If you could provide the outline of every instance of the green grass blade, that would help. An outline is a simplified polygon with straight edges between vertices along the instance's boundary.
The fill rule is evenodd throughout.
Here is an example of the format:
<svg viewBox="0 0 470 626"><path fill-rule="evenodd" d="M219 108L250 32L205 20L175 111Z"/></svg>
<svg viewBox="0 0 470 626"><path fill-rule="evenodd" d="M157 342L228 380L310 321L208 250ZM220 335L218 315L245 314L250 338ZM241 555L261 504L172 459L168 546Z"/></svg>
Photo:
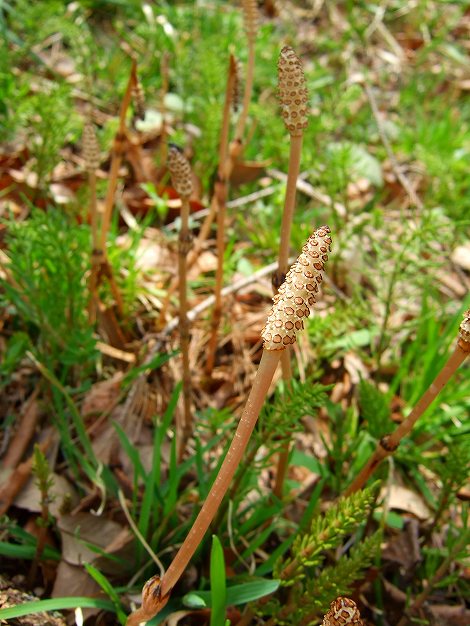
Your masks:
<svg viewBox="0 0 470 626"><path fill-rule="evenodd" d="M225 563L223 551L220 541L216 535L213 534L210 561L211 602L212 606L210 621L210 626L225 626L226 600L226 584Z"/></svg>
<svg viewBox="0 0 470 626"><path fill-rule="evenodd" d="M115 611L121 624L125 624L127 617L121 606L120 598L109 581L107 579L100 571L91 564L85 563L84 565L88 573L103 590L110 598L114 606Z"/></svg>
<svg viewBox="0 0 470 626"><path fill-rule="evenodd" d="M36 545L25 545L11 544L7 542L0 542L0 555L9 558L32 560L36 554ZM48 546L46 546L43 553L44 558L50 560L60 561L61 557L60 553L56 550Z"/></svg>
<svg viewBox="0 0 470 626"><path fill-rule="evenodd" d="M58 598L28 602L17 606L4 609L0 609L0 620L6 620L46 611L51 611L81 608L95 608L102 609L107 611L114 612L115 608L111 601L97 598L79 597L65 597L63 598Z"/></svg>

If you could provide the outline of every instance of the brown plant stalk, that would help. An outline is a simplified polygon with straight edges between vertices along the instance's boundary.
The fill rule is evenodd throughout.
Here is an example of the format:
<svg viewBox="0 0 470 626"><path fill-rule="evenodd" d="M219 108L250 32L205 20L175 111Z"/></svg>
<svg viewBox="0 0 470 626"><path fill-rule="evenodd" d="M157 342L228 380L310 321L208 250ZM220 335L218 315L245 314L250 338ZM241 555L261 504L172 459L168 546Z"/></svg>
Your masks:
<svg viewBox="0 0 470 626"><path fill-rule="evenodd" d="M228 147L230 120L230 111L232 103L237 75L236 61L233 55L230 55L229 65L223 113L223 119L219 149L217 177L214 188L214 194L217 217L217 259L216 280L214 293L215 297L215 303L213 309L211 323L211 334L208 345L208 354L205 369L207 376L211 376L215 360L218 330L220 323L222 307L223 268L225 249L225 230L226 204L228 192L227 165Z"/></svg>
<svg viewBox="0 0 470 626"><path fill-rule="evenodd" d="M285 46L281 51L278 64L278 75L279 97L283 119L290 136L290 148L288 172L281 229L281 235L277 270L273 277L273 289L276 294L278 286L282 283L287 270L291 233L296 197L297 178L299 174L303 137L303 133L307 125L308 95L302 65L298 57L292 48ZM278 457L274 493L278 498L282 498L283 486L287 470L290 448L290 441L286 441ZM288 386L292 378L290 351L286 350L281 359L282 378Z"/></svg>
<svg viewBox="0 0 470 626"><path fill-rule="evenodd" d="M246 68L246 79L242 105L239 117L237 121L234 140L230 142L228 151L224 148L225 158L218 164L224 168L224 176L225 184L227 186L236 162L240 157L243 147L243 139L252 95L255 63L255 44L258 27L259 16L256 0L243 0L242 5L245 31L248 43L248 58ZM227 189L224 193L220 187L214 192L210 205L209 212L205 219L188 260L189 268L194 264L203 245L209 235L212 224L219 208L219 202L223 196L227 197ZM234 74L238 81L236 65L229 64L229 81L230 74ZM225 131L225 119L221 133L221 140L219 146L221 153L223 145L222 136ZM235 90L233 88L230 96L233 100ZM234 82L233 87L239 87ZM172 291L176 288L174 284Z"/></svg>
<svg viewBox="0 0 470 626"><path fill-rule="evenodd" d="M98 290L100 283L104 277L108 280L119 314L122 315L123 309L122 297L119 289L115 281L111 267L106 258L105 248L101 244L101 240L99 235L100 219L97 202L96 183L97 179L96 174L100 161L100 151L93 124L89 120L85 123L82 140L83 154L88 175L90 194L90 203L89 208L91 220L92 246L90 265L91 269L88 283L90 298L88 309L89 316L91 324L96 321L97 313L100 309L100 301Z"/></svg>
<svg viewBox="0 0 470 626"><path fill-rule="evenodd" d="M298 259L286 276L286 280L273 299L274 303L261 334L263 339L263 353L253 385L230 447L209 493L187 536L162 579L155 577L145 584L142 596L142 607L128 617L127 626L135 626L139 623L150 619L161 610L168 600L173 588L180 578L209 527L223 499L242 458L268 391L282 352L296 341L296 332L303 329L303 318L308 316L323 279L324 264L327 260L331 242L330 231L327 226L323 226L311 235Z"/></svg>
<svg viewBox="0 0 470 626"><path fill-rule="evenodd" d="M227 82L219 144L219 161L217 174L220 188L220 182L226 178L226 174L228 146L230 123L230 106L232 98L232 93L233 85L236 80L237 65L234 57L230 54ZM203 245L209 235L212 224L217 213L220 197L220 189L218 194L216 189L212 196L208 213L203 222L198 235L194 242L191 250L188 255L187 262L188 271L192 267L197 260ZM163 316L168 306L171 296L178 287L179 283L179 278L177 275L170 284L162 308L162 323L163 321Z"/></svg>
<svg viewBox="0 0 470 626"><path fill-rule="evenodd" d="M241 145L243 138L248 115L249 106L251 101L254 77L255 57L255 45L258 28L259 17L257 4L256 0L243 0L242 5L243 10L244 26L248 44L248 58L246 68L246 77L244 95L240 114L236 125L235 136L235 141Z"/></svg>
<svg viewBox="0 0 470 626"><path fill-rule="evenodd" d="M99 220L97 204L96 181L96 172L100 163L100 152L95 130L93 123L88 119L84 125L82 141L82 151L86 169L88 174L88 180L90 193L89 210L91 222L91 232L92 244L90 264L91 268L88 284L90 299L88 309L89 319L92 324L96 322L99 300L98 292L99 272L101 265L102 257L98 232Z"/></svg>
<svg viewBox="0 0 470 626"><path fill-rule="evenodd" d="M189 228L189 217L190 211L189 198L192 192L192 175L190 166L187 160L177 147L171 145L169 149L167 163L171 176L173 186L181 198L181 225L179 237L178 256L179 298L179 312L180 342L182 358L183 406L183 415L182 426L179 430L181 435L178 447L178 457L181 461L184 454L187 443L192 434L193 426L191 407L191 380L189 358L189 348L190 338L188 314L187 275L187 256L191 246L191 234Z"/></svg>
<svg viewBox="0 0 470 626"><path fill-rule="evenodd" d="M93 243L90 282L90 318L93 322L100 304L97 290L101 281L106 278L110 286L119 316L123 315L123 299L114 277L113 272L106 255L106 241L114 203L118 179L118 173L121 164L127 138L126 125L126 115L133 95L139 88L136 61L132 58L131 70L126 90L121 103L119 119L119 127L114 139L107 191L100 224L96 203L96 170L98 166L87 165L91 193L90 206L92 225L92 237ZM86 148L85 140L92 141L90 129L90 124L87 131L87 125L84 131L84 152Z"/></svg>
<svg viewBox="0 0 470 626"><path fill-rule="evenodd" d="M458 341L452 353L439 373L408 416L392 433L383 437L378 444L375 450L364 467L343 495L347 496L363 488L366 483L383 460L395 452L403 438L410 434L416 422L430 405L468 356L470 352L470 309L464 315L464 319L460 326Z"/></svg>
<svg viewBox="0 0 470 626"><path fill-rule="evenodd" d="M137 67L135 59L132 59L130 75L120 108L119 123L118 129L114 139L109 177L102 222L101 226L100 245L101 250L105 250L107 235L113 209L118 180L118 174L124 152L127 137L126 124L126 115L132 99L133 91L138 83L137 74Z"/></svg>

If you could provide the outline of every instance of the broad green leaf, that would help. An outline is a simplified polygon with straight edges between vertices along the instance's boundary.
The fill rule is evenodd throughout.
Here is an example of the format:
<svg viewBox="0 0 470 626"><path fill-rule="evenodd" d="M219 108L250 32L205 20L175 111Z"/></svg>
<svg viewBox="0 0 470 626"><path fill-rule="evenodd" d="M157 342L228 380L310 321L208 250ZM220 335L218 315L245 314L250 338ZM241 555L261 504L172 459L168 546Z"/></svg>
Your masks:
<svg viewBox="0 0 470 626"><path fill-rule="evenodd" d="M258 599L275 592L279 587L280 582L277 580L263 579L259 579L253 581L232 586L227 588L226 593L226 606L232 606L244 604ZM189 608L202 608L211 606L211 592L207 591L199 591L186 594L183 598L183 604Z"/></svg>

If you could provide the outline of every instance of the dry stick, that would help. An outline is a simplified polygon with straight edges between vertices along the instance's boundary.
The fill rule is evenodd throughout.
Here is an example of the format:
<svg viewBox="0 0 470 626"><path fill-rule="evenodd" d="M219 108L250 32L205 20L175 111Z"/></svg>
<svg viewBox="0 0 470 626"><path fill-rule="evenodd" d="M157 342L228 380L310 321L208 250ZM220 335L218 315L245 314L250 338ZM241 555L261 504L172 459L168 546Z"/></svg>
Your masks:
<svg viewBox="0 0 470 626"><path fill-rule="evenodd" d="M5 453L2 464L3 468L13 468L17 466L28 446L35 432L39 416L37 399L39 392L39 385L37 385L33 392L26 401L20 410L21 414L18 428Z"/></svg>
<svg viewBox="0 0 470 626"><path fill-rule="evenodd" d="M376 449L362 470L345 492L345 497L363 488L366 483L384 458L394 453L398 447L402 439L410 433L416 422L437 396L470 353L470 309L464 315L464 320L460 325L458 342L454 350L442 369L406 419L389 435L384 436L378 444Z"/></svg>
<svg viewBox="0 0 470 626"><path fill-rule="evenodd" d="M291 233L296 197L297 180L299 175L303 137L303 133L308 123L307 115L308 97L303 70L300 60L292 48L285 46L281 51L278 64L279 88L279 96L282 114L287 129L290 135L290 148L289 163L281 230L281 236L278 260L278 267L273 279L273 289L275 295L279 286L283 281L287 270ZM288 464L290 445L289 439L284 445L278 457L274 493L278 498L282 497L283 486ZM289 387L292 377L290 351L286 349L281 358L282 378Z"/></svg>
<svg viewBox="0 0 470 626"><path fill-rule="evenodd" d="M271 274L276 269L277 263L271 263L250 275L239 280L225 287L222 291L222 296L225 297L242 289L256 282L262 278ZM152 362L156 354L164 348L166 342L166 338L178 327L179 321L179 316L172 318L157 336L157 340L149 351L141 365L142 367ZM188 312L188 318L189 322L195 321L202 313L213 305L215 299L213 294L207 298L201 301ZM139 386L148 374L144 372L139 375L134 382L125 404L124 409L125 414L129 413L134 397L139 394ZM291 259L292 262L296 259Z"/></svg>
<svg viewBox="0 0 470 626"><path fill-rule="evenodd" d="M296 331L303 329L303 318L309 316L309 307L315 300L313 293L318 292L323 276L324 265L319 266L318 260L326 261L328 257L320 252L325 246L329 250L331 242L329 227L325 226L317 230L309 239L303 248L303 252L286 276L286 282L279 288L279 292L273 299L274 303L261 334L264 342L263 353L253 385L232 442L213 485L190 531L162 579L154 577L147 582L142 592L142 607L128 617L127 626L135 626L140 622L149 620L163 608L168 600L172 590L180 578L203 538L220 505L241 460L263 404L283 350L296 341Z"/></svg>
<svg viewBox="0 0 470 626"><path fill-rule="evenodd" d="M347 208L342 204L332 200L333 199L314 187L309 183L301 178L297 180L297 189L309 197L334 210L340 218L347 218ZM266 172L268 176L269 176L284 183L287 179L286 174L278 170L269 167Z"/></svg>
<svg viewBox="0 0 470 626"><path fill-rule="evenodd" d="M187 255L191 245L191 236L189 228L189 217L190 211L189 198L192 192L192 175L190 165L182 153L175 146L169 148L167 165L171 175L173 186L180 196L182 204L181 209L181 227L179 236L178 259L179 291L179 309L180 341L182 357L183 371L182 381L183 385L183 402L184 408L182 428L180 428L181 436L178 446L178 457L181 461L184 454L187 443L192 434L193 426L191 407L191 380L189 358L189 347L190 339L188 313L187 282Z"/></svg>
<svg viewBox="0 0 470 626"><path fill-rule="evenodd" d="M234 56L230 55L226 89L219 149L217 178L214 189L215 204L217 211L217 258L216 281L214 293L215 299L211 323L211 335L208 346L208 353L205 370L207 375L211 376L214 365L218 330L220 323L222 308L223 265L225 250L225 229L226 203L228 191L227 168L227 160L230 123L230 112L236 79L236 62Z"/></svg>

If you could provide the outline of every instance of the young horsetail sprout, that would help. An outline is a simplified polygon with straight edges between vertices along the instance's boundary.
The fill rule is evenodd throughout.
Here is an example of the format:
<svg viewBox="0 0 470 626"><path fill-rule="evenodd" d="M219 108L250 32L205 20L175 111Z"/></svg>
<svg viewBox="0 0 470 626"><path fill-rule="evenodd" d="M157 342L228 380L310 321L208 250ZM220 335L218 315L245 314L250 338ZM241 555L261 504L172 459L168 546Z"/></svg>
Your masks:
<svg viewBox="0 0 470 626"><path fill-rule="evenodd" d="M136 74L136 79L134 84L132 88L132 95L134 107L135 115L138 119L143 120L145 119L146 108L145 103L145 96L144 91L142 85Z"/></svg>
<svg viewBox="0 0 470 626"><path fill-rule="evenodd" d="M278 63L278 84L281 113L287 130L290 136L290 154L281 230L281 235L277 270L273 277L274 294L284 279L287 268L289 253L291 232L296 196L297 179L299 174L303 137L303 133L308 123L307 111L308 107L308 94L301 61L291 47L285 46L281 51ZM278 498L282 497L283 486L288 464L290 443L288 440L279 454L277 466L274 492ZM281 356L282 378L288 384L292 377L292 373L289 350Z"/></svg>
<svg viewBox="0 0 470 626"><path fill-rule="evenodd" d="M285 283L280 286L278 294L273 298L273 306L261 334L264 342L262 356L255 379L230 447L207 497L187 536L162 579L154 577L148 581L144 587L142 597L142 607L127 617L127 626L135 626L141 622L149 620L161 610L168 600L173 588L180 578L214 518L235 473L240 463L264 401L283 350L296 341L296 332L303 328L303 321L310 313L310 306L314 303L323 279L324 265L328 258L331 242L329 226L322 226L310 236L297 260L287 274Z"/></svg>
<svg viewBox="0 0 470 626"><path fill-rule="evenodd" d="M121 104L119 118L119 125L114 139L108 185L106 196L101 232L101 248L105 250L107 234L109 229L118 181L118 176L124 152L127 135L126 126L126 114L132 99L132 91L137 81L137 67L135 59L131 59L131 68L127 85Z"/></svg>
<svg viewBox="0 0 470 626"><path fill-rule="evenodd" d="M214 292L215 300L212 314L210 339L208 343L206 364L205 371L207 376L211 376L215 361L218 333L222 311L222 295L225 246L225 231L226 203L228 192L229 167L227 158L230 120L230 110L234 93L234 88L237 78L236 61L233 55L230 56L225 98L219 148L217 176L214 186L214 193L211 202L211 210L217 211L217 258L216 281Z"/></svg>
<svg viewBox="0 0 470 626"><path fill-rule="evenodd" d="M331 603L329 610L325 615L321 626L363 626L363 622L361 618L360 613L354 601L345 597L339 597Z"/></svg>
<svg viewBox="0 0 470 626"><path fill-rule="evenodd" d="M375 450L362 470L345 492L346 496L357 491L363 487L384 458L394 453L403 438L409 434L417 421L444 387L458 368L470 354L470 309L464 313L464 319L460 325L457 343L452 353L439 373L408 416L391 434L383 436Z"/></svg>
<svg viewBox="0 0 470 626"><path fill-rule="evenodd" d="M103 260L100 246L100 242L98 232L98 215L96 185L96 172L100 163L100 151L93 122L87 120L84 126L82 140L82 154L88 174L90 193L90 210L92 239L91 268L89 280L89 317L91 322L95 323L98 304L98 297L97 293L99 269Z"/></svg>
<svg viewBox="0 0 470 626"><path fill-rule="evenodd" d="M178 458L182 458L188 441L192 433L193 426L191 408L191 383L189 359L189 321L187 315L188 308L187 293L187 255L191 245L191 235L189 229L189 217L190 211L189 198L192 192L192 173L189 163L181 151L176 146L170 146L168 153L167 165L171 176L173 187L180 196L181 200L181 227L179 237L178 264L179 286L179 306L180 340L183 368L183 405L184 409L182 425L180 429L181 438L179 442Z"/></svg>
<svg viewBox="0 0 470 626"><path fill-rule="evenodd" d="M242 4L245 33L246 33L248 44L248 57L246 69L246 77L244 95L240 115L237 122L235 133L235 142L241 145L244 134L252 92L254 75L255 55L255 44L258 28L259 14L256 0L243 0Z"/></svg>
<svg viewBox="0 0 470 626"><path fill-rule="evenodd" d="M211 227L217 212L221 199L220 189L227 181L230 176L231 170L228 166L228 147L230 124L230 107L233 94L233 85L236 80L236 60L234 56L230 55L229 61L225 99L222 120L222 124L220 132L217 177L217 190L213 193L210 204L209 211L203 222L197 237L194 241L192 248L188 255L187 262L188 269L192 267L196 261L204 243L209 235ZM177 276L172 280L168 288L165 301L161 311L163 315L172 294L178 288L179 280ZM218 249L220 239L218 237Z"/></svg>

